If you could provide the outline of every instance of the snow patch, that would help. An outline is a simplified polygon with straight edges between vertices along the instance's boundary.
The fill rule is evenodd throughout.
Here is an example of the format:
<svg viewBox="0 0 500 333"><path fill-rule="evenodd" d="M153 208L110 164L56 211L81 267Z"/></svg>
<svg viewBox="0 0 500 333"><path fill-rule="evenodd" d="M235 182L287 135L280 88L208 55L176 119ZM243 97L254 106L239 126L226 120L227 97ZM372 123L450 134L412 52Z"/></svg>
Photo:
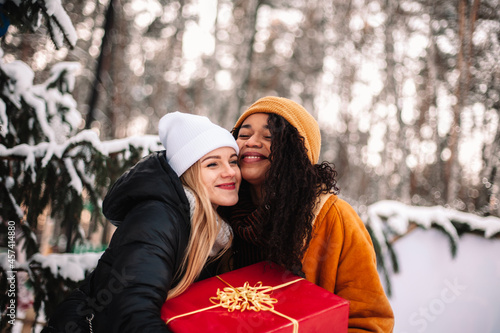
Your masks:
<svg viewBox="0 0 500 333"><path fill-rule="evenodd" d="M56 277L61 277L64 279L68 279L77 282L82 281L85 277L85 273L94 269L97 265L97 263L103 252L88 252L90 253L76 254L70 254L66 253L62 254L54 254L44 255L37 253L30 258L29 263L38 262L44 268L49 268L52 274Z"/></svg>

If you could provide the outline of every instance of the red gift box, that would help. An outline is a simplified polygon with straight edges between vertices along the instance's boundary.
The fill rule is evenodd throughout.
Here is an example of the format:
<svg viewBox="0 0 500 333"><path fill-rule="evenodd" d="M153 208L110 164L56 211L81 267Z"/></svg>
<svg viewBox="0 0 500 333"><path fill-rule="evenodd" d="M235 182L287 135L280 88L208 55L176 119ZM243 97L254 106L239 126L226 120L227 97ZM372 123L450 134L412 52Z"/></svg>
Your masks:
<svg viewBox="0 0 500 333"><path fill-rule="evenodd" d="M278 266L267 262L262 262L194 283L181 295L165 302L161 311L161 316L171 330L176 333L187 332L320 332L347 332L349 302L306 280L301 278ZM254 311L247 308L243 311L236 309L232 311L222 307L220 298L224 301L226 296L233 294L241 296L247 292L244 287L262 287L249 291L268 299L260 304L264 307L274 307L271 311ZM228 305L239 306L234 299L229 298ZM251 301L247 306L256 305Z"/></svg>

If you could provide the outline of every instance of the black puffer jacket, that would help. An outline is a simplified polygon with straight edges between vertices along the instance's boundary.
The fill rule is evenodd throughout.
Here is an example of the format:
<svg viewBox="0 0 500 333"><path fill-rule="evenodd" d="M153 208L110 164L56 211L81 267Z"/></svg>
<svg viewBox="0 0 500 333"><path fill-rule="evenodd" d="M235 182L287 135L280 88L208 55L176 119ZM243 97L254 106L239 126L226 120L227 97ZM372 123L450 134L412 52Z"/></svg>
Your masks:
<svg viewBox="0 0 500 333"><path fill-rule="evenodd" d="M85 326L88 330L88 323L81 320L82 315L95 314L92 323L94 332L170 332L160 317L160 310L171 287L175 286L174 276L179 268L187 246L190 230L189 204L179 178L166 162L165 151L150 154L124 174L112 187L105 198L103 204L104 215L114 224L118 226L107 249L102 256L95 270L78 291L64 303L50 321L49 326L56 332L73 331L70 327ZM82 302L81 291L87 294L86 300Z"/></svg>

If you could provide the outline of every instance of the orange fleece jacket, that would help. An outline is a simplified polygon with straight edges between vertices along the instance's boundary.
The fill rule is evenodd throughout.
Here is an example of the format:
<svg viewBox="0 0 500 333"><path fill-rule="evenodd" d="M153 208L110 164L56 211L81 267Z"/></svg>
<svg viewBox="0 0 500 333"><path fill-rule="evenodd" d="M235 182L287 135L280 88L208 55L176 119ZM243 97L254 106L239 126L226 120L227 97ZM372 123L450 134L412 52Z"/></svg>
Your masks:
<svg viewBox="0 0 500 333"><path fill-rule="evenodd" d="M315 218L312 239L303 259L303 270L307 280L316 284L334 293L350 302L349 315L349 327L348 332L392 332L394 324L394 315L390 304L381 284L376 265L376 257L371 239L367 230L359 216L348 203L332 194L326 194L321 198L324 203Z"/></svg>

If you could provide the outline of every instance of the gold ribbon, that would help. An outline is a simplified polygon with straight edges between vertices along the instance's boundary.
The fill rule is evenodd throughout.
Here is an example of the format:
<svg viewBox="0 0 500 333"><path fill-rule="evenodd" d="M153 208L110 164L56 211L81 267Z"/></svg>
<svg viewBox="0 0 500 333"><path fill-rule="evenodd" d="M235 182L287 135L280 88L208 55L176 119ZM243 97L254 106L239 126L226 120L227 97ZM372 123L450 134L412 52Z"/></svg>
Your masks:
<svg viewBox="0 0 500 333"><path fill-rule="evenodd" d="M298 329L299 325L297 320L274 310L274 304L278 302L276 298L271 298L270 293L275 290L282 288L304 279L300 278L274 287L266 286L262 286L262 282L259 281L254 287L250 286L248 282L244 283L243 287L233 287L219 276L216 277L228 286L221 290L218 288L216 297L211 297L210 300L214 305L179 315L169 318L166 322L167 326L172 320L182 317L197 313L218 307L222 307L228 309L228 312L232 312L236 310L244 311L248 309L256 312L263 311L269 311L291 321L293 325L293 333L298 333Z"/></svg>

